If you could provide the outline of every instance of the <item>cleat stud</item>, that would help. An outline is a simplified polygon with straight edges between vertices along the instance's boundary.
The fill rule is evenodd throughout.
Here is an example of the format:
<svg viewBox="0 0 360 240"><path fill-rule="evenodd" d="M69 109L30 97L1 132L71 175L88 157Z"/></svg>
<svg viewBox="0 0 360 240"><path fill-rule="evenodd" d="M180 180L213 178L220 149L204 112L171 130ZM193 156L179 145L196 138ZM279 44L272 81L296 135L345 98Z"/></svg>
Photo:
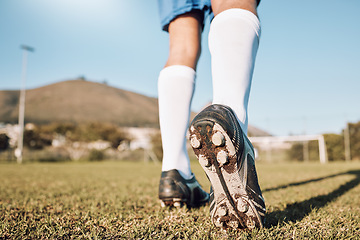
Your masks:
<svg viewBox="0 0 360 240"><path fill-rule="evenodd" d="M222 150L218 152L217 156L217 160L221 165L225 165L228 161L228 153L226 151Z"/></svg>
<svg viewBox="0 0 360 240"><path fill-rule="evenodd" d="M227 208L224 206L222 206L218 208L217 213L220 217L226 216L227 214Z"/></svg>
<svg viewBox="0 0 360 240"><path fill-rule="evenodd" d="M222 133L220 132L215 132L212 137L212 141L216 147L217 146L220 147L225 145L225 139Z"/></svg>
<svg viewBox="0 0 360 240"><path fill-rule="evenodd" d="M234 220L230 221L229 221L227 225L232 228L235 229L237 229L239 226L239 222Z"/></svg>
<svg viewBox="0 0 360 240"><path fill-rule="evenodd" d="M165 202L161 200L160 203L162 208L165 208L166 206Z"/></svg>
<svg viewBox="0 0 360 240"><path fill-rule="evenodd" d="M255 227L255 223L252 219L248 218L250 219L247 219L246 224L247 228L250 229L254 229Z"/></svg>
<svg viewBox="0 0 360 240"><path fill-rule="evenodd" d="M191 146L196 149L200 148L201 144L199 140L196 136L197 135L192 135L190 141Z"/></svg>
<svg viewBox="0 0 360 240"><path fill-rule="evenodd" d="M173 203L174 207L179 208L181 207L181 202L175 202Z"/></svg>
<svg viewBox="0 0 360 240"><path fill-rule="evenodd" d="M200 164L206 167L210 167L211 165L211 161L210 163L209 159L207 159L204 155L200 155L199 158L199 160Z"/></svg>
<svg viewBox="0 0 360 240"><path fill-rule="evenodd" d="M237 203L238 212L239 211L243 213L247 212L249 207L248 204L240 199L239 199Z"/></svg>
<svg viewBox="0 0 360 240"><path fill-rule="evenodd" d="M220 222L220 218L218 218L214 223L216 227L221 228L225 225L224 224L221 220Z"/></svg>

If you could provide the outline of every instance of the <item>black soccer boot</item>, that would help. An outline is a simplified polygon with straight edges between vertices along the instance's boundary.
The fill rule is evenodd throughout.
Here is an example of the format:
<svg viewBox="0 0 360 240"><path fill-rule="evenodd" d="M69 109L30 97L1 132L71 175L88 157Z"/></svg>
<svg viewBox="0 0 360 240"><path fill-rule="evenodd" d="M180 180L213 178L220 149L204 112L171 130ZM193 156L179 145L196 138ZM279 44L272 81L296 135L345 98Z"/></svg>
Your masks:
<svg viewBox="0 0 360 240"><path fill-rule="evenodd" d="M194 175L191 179L187 180L182 177L176 169L171 170L162 172L160 181L159 190L159 198L161 202L162 207L169 206L181 207L184 203L189 207L198 207L206 204L209 200L209 194L203 190L198 182Z"/></svg>
<svg viewBox="0 0 360 240"><path fill-rule="evenodd" d="M252 145L242 130L233 111L229 107L221 105L211 105L199 113L192 122L190 128L190 139L191 145L200 163L207 175L212 185L213 192L210 193L210 208L211 220L216 226L221 228L248 229L259 228L263 227L264 218L266 210L264 200L258 182L257 174L255 169L254 152Z"/></svg>

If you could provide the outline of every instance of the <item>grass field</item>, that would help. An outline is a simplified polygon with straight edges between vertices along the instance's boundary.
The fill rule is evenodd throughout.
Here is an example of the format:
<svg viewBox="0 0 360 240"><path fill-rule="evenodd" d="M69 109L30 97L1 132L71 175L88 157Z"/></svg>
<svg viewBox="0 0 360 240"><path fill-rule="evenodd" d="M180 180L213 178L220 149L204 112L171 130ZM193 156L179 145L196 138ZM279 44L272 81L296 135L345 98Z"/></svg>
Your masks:
<svg viewBox="0 0 360 240"><path fill-rule="evenodd" d="M182 208L178 209L161 208L157 199L158 183L161 169L159 164L138 162L98 162L94 163L35 163L19 165L15 164L0 164L0 239L183 239L360 239L360 162L346 163L334 163L323 165L316 163L286 163L266 164L259 162L257 166L260 182L267 205L267 212L265 228L251 231L221 230L213 227L210 221L208 206L197 209ZM206 189L209 189L209 184L198 163L192 162L193 169L198 179Z"/></svg>

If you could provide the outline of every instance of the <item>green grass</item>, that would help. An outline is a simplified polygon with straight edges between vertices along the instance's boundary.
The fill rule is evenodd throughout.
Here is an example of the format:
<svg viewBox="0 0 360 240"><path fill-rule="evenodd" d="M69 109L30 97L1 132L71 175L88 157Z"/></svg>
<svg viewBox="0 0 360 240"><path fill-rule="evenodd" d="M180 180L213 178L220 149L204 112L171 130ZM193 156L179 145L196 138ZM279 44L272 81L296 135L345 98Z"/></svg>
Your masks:
<svg viewBox="0 0 360 240"><path fill-rule="evenodd" d="M268 209L265 228L251 231L221 230L214 227L210 221L208 206L197 209L161 209L157 198L158 184L161 168L159 164L136 162L96 162L94 163L59 163L4 164L0 164L0 239L127 239L334 239L360 239L360 163L334 163L323 165L316 163L283 163L271 164L258 162L257 168L261 185ZM210 189L206 177L197 163L193 162L193 169L198 179L206 189Z"/></svg>

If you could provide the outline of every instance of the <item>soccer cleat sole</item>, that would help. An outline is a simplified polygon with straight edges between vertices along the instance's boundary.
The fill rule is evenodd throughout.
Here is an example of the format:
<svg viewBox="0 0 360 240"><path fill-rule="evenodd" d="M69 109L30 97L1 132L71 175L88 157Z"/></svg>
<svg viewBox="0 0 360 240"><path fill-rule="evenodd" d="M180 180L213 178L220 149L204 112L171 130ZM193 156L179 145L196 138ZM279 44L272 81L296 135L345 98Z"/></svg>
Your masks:
<svg viewBox="0 0 360 240"><path fill-rule="evenodd" d="M181 208L185 206L189 207L187 208L199 207L203 206L208 205L209 199L209 198L204 199L204 200L199 202L195 204L192 204L185 199L179 198L169 198L167 199L160 199L160 204L162 208L169 207Z"/></svg>
<svg viewBox="0 0 360 240"><path fill-rule="evenodd" d="M169 207L181 208L182 207L187 204L186 203L184 200L176 198L171 199L173 200L160 200L160 203L162 208Z"/></svg>
<svg viewBox="0 0 360 240"><path fill-rule="evenodd" d="M253 155L253 151L249 142L244 141L244 147L243 151L236 149L228 135L220 125L209 120L201 120L194 123L190 128L190 143L201 165L208 177L213 188L214 200L210 206L211 219L215 226L223 228L244 229L251 229L263 227L262 221L259 214L265 214L257 211L254 205L246 191L246 170L242 180L238 172L241 167L247 169L247 159L242 160L243 166L238 166L238 158L237 153L242 152L245 157Z"/></svg>

